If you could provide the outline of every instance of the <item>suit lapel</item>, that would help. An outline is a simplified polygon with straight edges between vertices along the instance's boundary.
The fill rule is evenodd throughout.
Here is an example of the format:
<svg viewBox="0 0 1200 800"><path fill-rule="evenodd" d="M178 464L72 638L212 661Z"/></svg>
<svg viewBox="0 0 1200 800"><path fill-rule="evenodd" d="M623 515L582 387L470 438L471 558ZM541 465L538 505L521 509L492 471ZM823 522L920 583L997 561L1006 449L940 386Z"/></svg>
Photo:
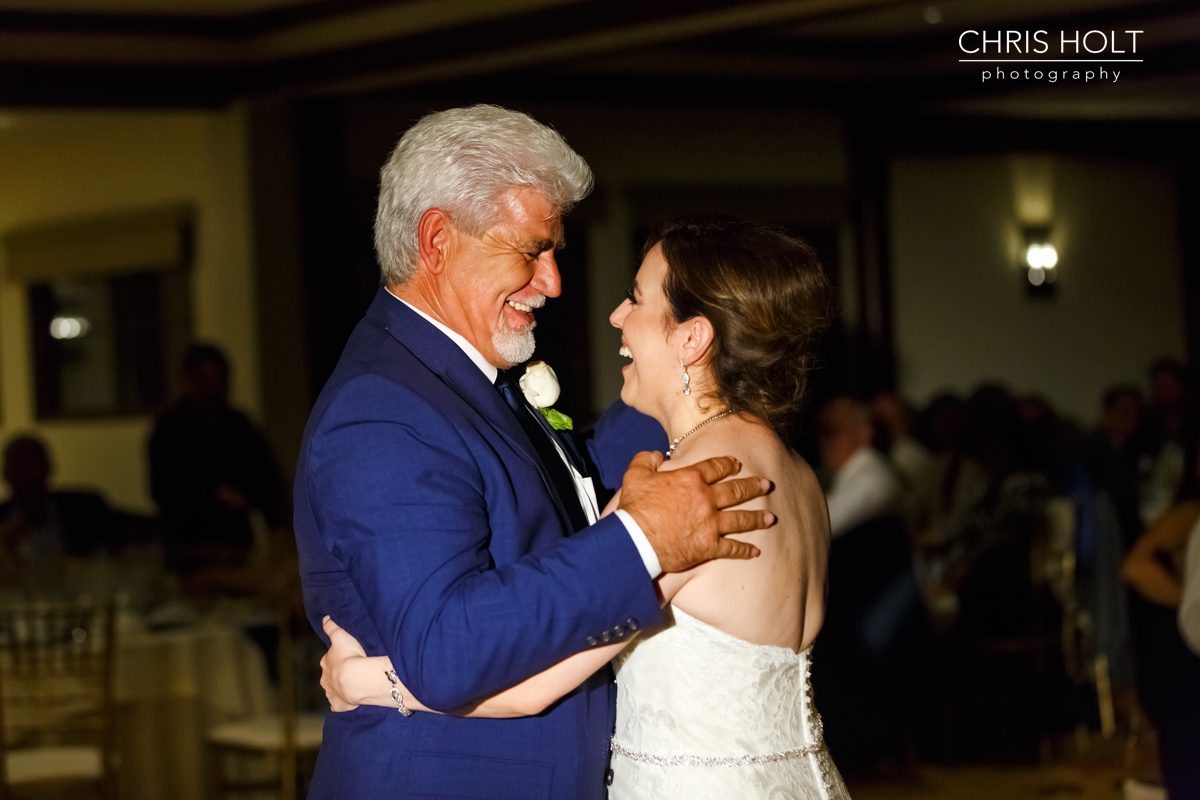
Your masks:
<svg viewBox="0 0 1200 800"><path fill-rule="evenodd" d="M573 431L555 431L555 434L562 444L565 453L567 453L573 467L583 476L589 476L589 471L581 450L577 437Z"/></svg>
<svg viewBox="0 0 1200 800"><path fill-rule="evenodd" d="M367 312L367 317L382 327L395 339L412 353L486 420L488 424L537 469L566 529L571 530L569 517L559 500L550 477L536 450L506 402L475 363L451 340L426 320L381 287Z"/></svg>
<svg viewBox="0 0 1200 800"><path fill-rule="evenodd" d="M540 411L534 409L534 415L543 431L553 440L557 442L566 457L569 464L583 476L587 476L588 472L577 447L572 431L561 431L554 428Z"/></svg>

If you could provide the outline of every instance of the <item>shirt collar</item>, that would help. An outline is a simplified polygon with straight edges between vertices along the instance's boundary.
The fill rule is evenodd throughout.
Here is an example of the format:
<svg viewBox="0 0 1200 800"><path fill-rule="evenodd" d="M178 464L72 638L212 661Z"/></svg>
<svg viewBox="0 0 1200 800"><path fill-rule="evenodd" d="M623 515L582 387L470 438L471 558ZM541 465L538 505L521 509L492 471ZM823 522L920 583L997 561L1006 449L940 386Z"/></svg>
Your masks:
<svg viewBox="0 0 1200 800"><path fill-rule="evenodd" d="M433 325L458 346L483 373L491 383L495 383L498 376L498 368L488 362L478 350L463 336L436 319L391 292L390 288L386 288L388 294L405 305Z"/></svg>
<svg viewBox="0 0 1200 800"><path fill-rule="evenodd" d="M869 466L874 461L872 447L864 447L855 452L842 466L835 474L833 481L837 484L845 481L851 476L857 474Z"/></svg>

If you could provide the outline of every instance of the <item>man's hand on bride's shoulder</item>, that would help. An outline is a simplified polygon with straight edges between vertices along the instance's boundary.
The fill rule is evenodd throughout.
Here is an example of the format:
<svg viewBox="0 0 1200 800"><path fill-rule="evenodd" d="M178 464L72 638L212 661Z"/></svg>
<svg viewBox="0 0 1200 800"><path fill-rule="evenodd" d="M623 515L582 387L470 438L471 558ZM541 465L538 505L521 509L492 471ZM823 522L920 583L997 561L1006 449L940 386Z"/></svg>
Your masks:
<svg viewBox="0 0 1200 800"><path fill-rule="evenodd" d="M323 628L330 641L330 648L322 658L320 664L322 671L320 682L333 712L349 711L358 707L358 703L347 698L344 692L342 678L351 659L366 658L366 654L358 640L335 623L329 615L323 619Z"/></svg>
<svg viewBox="0 0 1200 800"><path fill-rule="evenodd" d="M680 572L715 558L749 559L759 555L759 550L751 544L727 538L727 534L748 532L769 527L776 521L774 515L764 510L726 510L731 507L770 493L771 482L758 476L724 480L740 472L741 464L733 457L711 458L682 468L664 471L662 454L655 452L643 452L636 455L624 476L619 506L636 520L654 549L664 573Z"/></svg>

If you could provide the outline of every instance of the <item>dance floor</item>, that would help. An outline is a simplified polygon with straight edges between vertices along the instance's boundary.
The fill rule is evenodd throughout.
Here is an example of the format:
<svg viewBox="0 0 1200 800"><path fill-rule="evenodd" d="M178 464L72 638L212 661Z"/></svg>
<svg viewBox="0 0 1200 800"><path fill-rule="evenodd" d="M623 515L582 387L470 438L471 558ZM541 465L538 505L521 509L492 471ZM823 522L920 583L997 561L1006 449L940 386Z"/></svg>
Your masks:
<svg viewBox="0 0 1200 800"><path fill-rule="evenodd" d="M1074 798L1078 800L1117 800L1122 797L1121 784L1125 776L1120 768L1100 770L1094 767L1060 766L979 767L975 766L922 766L914 776L884 780L853 781L849 787L854 800L995 800L1054 800L1058 798Z"/></svg>
<svg viewBox="0 0 1200 800"><path fill-rule="evenodd" d="M854 800L1062 800L1120 800L1127 796L1122 789L1127 778L1137 777L1152 783L1156 762L1153 735L1138 738L1132 745L1127 737L1118 735L1107 742L1093 736L1084 741L1060 741L1054 749L1056 756L1047 764L967 764L941 765L923 764L911 769L897 769L894 774L869 778L850 776L847 781ZM1127 797L1151 798L1156 796L1153 791L1143 794L1136 790Z"/></svg>

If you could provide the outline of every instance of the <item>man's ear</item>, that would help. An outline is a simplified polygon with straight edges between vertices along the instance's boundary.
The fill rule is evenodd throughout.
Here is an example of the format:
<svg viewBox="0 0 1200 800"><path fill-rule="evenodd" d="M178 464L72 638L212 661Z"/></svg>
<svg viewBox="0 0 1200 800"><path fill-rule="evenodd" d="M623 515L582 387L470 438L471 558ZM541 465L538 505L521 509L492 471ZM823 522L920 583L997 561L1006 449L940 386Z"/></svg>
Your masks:
<svg viewBox="0 0 1200 800"><path fill-rule="evenodd" d="M426 210L422 215L418 225L419 264L435 275L445 268L447 251L453 237L454 229L449 214L443 210L435 207Z"/></svg>
<svg viewBox="0 0 1200 800"><path fill-rule="evenodd" d="M682 360L686 366L691 366L704 358L712 344L715 334L712 324L706 317L698 316L687 321L681 325L682 330L686 335L682 344Z"/></svg>

